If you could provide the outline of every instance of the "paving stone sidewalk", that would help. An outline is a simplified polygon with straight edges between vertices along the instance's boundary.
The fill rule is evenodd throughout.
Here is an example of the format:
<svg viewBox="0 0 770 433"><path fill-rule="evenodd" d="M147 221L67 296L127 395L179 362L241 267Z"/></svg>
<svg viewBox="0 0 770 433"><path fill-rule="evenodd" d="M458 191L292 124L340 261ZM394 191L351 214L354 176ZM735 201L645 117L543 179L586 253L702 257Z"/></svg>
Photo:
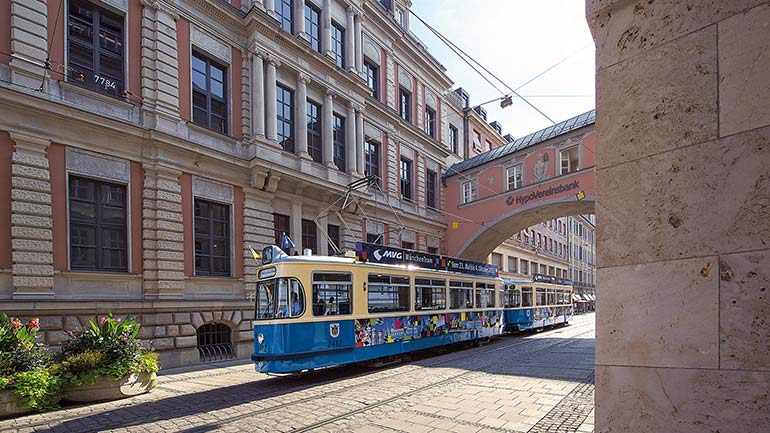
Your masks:
<svg viewBox="0 0 770 433"><path fill-rule="evenodd" d="M84 406L67 406L58 411L0 421L0 432L180 432L184 433L306 431L329 432L542 432L587 433L593 431L594 314L575 317L570 326L538 333L499 338L489 345L422 358L389 368L345 367L316 372L295 378L266 376L255 372L251 363L239 361L204 368L194 367L166 371L159 378L159 387L152 393L125 400Z"/></svg>

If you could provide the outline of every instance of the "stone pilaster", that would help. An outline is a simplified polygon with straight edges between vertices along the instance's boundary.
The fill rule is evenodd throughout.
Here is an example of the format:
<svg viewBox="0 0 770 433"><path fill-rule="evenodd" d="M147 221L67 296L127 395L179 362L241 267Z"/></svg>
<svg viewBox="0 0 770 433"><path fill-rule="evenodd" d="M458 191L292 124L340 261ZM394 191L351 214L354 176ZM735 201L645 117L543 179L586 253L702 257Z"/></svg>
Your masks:
<svg viewBox="0 0 770 433"><path fill-rule="evenodd" d="M306 32L305 25L305 4L304 0L292 0L293 4L294 33L297 37L309 42L309 36Z"/></svg>
<svg viewBox="0 0 770 433"><path fill-rule="evenodd" d="M45 155L51 140L42 137L12 132L11 137L15 142L15 151L12 155L11 223L12 241L12 277L14 289L13 300L53 298L53 276L52 213L49 162Z"/></svg>
<svg viewBox="0 0 770 433"><path fill-rule="evenodd" d="M241 122L242 126L243 137L246 138L252 136L251 127L251 93L257 90L250 86L250 80L251 69L250 60L251 54L246 50L240 50L242 58L241 67L240 75L241 73L241 111L240 116L234 116L236 120ZM236 106L233 110L237 110Z"/></svg>
<svg viewBox="0 0 770 433"><path fill-rule="evenodd" d="M357 167L356 152L356 111L353 103L349 101L347 116L345 122L345 138L346 166L345 168L348 173L355 175Z"/></svg>
<svg viewBox="0 0 770 433"><path fill-rule="evenodd" d="M345 60L344 65L346 69L352 72L356 72L355 63L355 52L357 48L355 42L356 38L355 37L354 11L351 5L347 9L347 26L345 32L345 54L344 52Z"/></svg>
<svg viewBox="0 0 770 433"><path fill-rule="evenodd" d="M256 189L252 188L244 188L245 199L244 204L244 281L247 292L253 290L257 280L256 271L257 265L249 249L249 245L258 253L261 249L274 243L273 219L271 202L272 196Z"/></svg>
<svg viewBox="0 0 770 433"><path fill-rule="evenodd" d="M363 115L364 113L362 108L356 109L356 170L359 174L364 175L365 171L364 158L364 126Z"/></svg>
<svg viewBox="0 0 770 433"><path fill-rule="evenodd" d="M265 100L264 91L265 87L264 72L264 54L258 51L252 51L251 62L252 67L251 76L251 92L252 110L251 108L252 122L251 133L256 137L265 137Z"/></svg>
<svg viewBox="0 0 770 433"><path fill-rule="evenodd" d="M333 100L336 93L331 89L327 89L322 110L322 132L323 160L325 165L330 168L334 168L333 147Z"/></svg>
<svg viewBox="0 0 770 433"><path fill-rule="evenodd" d="M322 53L333 58L334 56L331 50L331 0L323 0L323 7L321 13L321 22L322 30L321 43Z"/></svg>
<svg viewBox="0 0 770 433"><path fill-rule="evenodd" d="M302 158L311 159L310 155L308 154L307 129L307 85L311 80L305 73L300 73L298 76L295 106L295 133L296 151Z"/></svg>
<svg viewBox="0 0 770 433"><path fill-rule="evenodd" d="M47 2L40 0L11 0L11 27L10 31L11 43L11 55L10 64L13 74L13 82L19 84L31 87L39 87L44 73L43 67L48 56L47 41Z"/></svg>
<svg viewBox="0 0 770 433"><path fill-rule="evenodd" d="M181 174L180 171L165 167L147 165L145 171L143 198L144 287L145 297L153 299L162 299L181 298L184 287L184 236L181 187L178 178Z"/></svg>
<svg viewBox="0 0 770 433"><path fill-rule="evenodd" d="M142 66L141 70L143 107L144 111L154 111L165 118L171 117L166 125L162 118L155 121L160 129L175 129L174 120L179 118L179 92L176 29L176 20L178 16L175 11L169 9L164 5L155 0L142 0L143 7L142 22Z"/></svg>
<svg viewBox="0 0 770 433"><path fill-rule="evenodd" d="M422 154L415 153L414 168L414 180L416 184L416 193L415 202L418 208L426 208L426 196L425 191L426 175L425 158Z"/></svg>
<svg viewBox="0 0 770 433"><path fill-rule="evenodd" d="M392 52L386 52L385 70L386 76L386 85L384 91L386 92L385 99L387 106L392 109L396 110L397 106L396 95L395 96L396 86L395 65Z"/></svg>
<svg viewBox="0 0 770 433"><path fill-rule="evenodd" d="M268 56L267 61L264 96L265 102L266 132L265 132L267 140L277 141L277 115L276 80L277 68L280 63L278 60L272 57Z"/></svg>
<svg viewBox="0 0 770 433"><path fill-rule="evenodd" d="M357 13L355 16L354 30L355 32L355 70L359 73L363 73L363 58L362 29L362 25L364 17L362 13Z"/></svg>

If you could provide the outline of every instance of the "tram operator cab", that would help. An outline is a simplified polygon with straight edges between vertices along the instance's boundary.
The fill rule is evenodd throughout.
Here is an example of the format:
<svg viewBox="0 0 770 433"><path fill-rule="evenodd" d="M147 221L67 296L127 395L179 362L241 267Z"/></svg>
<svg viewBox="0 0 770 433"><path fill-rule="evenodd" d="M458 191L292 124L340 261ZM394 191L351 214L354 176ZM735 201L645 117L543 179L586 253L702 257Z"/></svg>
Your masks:
<svg viewBox="0 0 770 433"><path fill-rule="evenodd" d="M372 263L361 257L289 256L275 245L262 250L262 265L257 270L255 335L253 359L259 372L287 373L384 358L394 358L404 353L458 342L491 337L502 333L503 326L499 278L392 264Z"/></svg>

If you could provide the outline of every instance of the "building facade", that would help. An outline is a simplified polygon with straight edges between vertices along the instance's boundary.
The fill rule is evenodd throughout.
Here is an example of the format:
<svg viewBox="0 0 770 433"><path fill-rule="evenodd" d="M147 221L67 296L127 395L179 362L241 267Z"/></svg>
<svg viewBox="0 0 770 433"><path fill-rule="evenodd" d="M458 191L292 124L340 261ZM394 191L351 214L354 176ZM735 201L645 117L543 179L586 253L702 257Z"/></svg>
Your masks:
<svg viewBox="0 0 770 433"><path fill-rule="evenodd" d="M278 243L284 234L291 236L298 252L310 248L315 255L352 248L357 239L440 253L445 232L441 175L449 165L463 158L463 108L454 94L444 95L452 84L444 69L408 30L409 1L307 0L181 0L176 2L141 0L9 0L0 15L10 18L0 29L0 202L11 204L0 209L0 310L18 316L40 316L45 342L54 345L64 342L66 330L82 327L98 315L135 316L143 325L141 337L152 341L168 368L228 357L248 357L253 349L255 267L249 249ZM374 175L379 186L355 191L353 203L344 209L333 204L352 181Z"/></svg>

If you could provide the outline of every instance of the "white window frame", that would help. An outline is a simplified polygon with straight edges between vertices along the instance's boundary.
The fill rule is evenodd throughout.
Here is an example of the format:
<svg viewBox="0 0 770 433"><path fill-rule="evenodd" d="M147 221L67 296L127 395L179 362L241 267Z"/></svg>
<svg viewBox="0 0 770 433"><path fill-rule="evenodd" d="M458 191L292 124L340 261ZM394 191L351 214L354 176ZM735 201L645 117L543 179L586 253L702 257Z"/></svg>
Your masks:
<svg viewBox="0 0 770 433"><path fill-rule="evenodd" d="M477 186L475 181L471 180L466 182L462 184L461 192L462 196L461 195L461 200L463 204L469 203L475 201L477 198Z"/></svg>
<svg viewBox="0 0 770 433"><path fill-rule="evenodd" d="M579 153L578 154L578 167L572 167L569 158L569 154L572 150L579 151L579 147L576 145L574 146L567 147L560 150L560 174L562 175L574 172L579 170ZM564 166L566 161L566 167Z"/></svg>
<svg viewBox="0 0 770 433"><path fill-rule="evenodd" d="M506 174L507 186L507 190L510 191L521 188L523 186L524 176L523 168L523 164L518 164L508 168ZM517 183L516 176L518 173L518 181ZM513 176L513 182L513 186L511 180Z"/></svg>

